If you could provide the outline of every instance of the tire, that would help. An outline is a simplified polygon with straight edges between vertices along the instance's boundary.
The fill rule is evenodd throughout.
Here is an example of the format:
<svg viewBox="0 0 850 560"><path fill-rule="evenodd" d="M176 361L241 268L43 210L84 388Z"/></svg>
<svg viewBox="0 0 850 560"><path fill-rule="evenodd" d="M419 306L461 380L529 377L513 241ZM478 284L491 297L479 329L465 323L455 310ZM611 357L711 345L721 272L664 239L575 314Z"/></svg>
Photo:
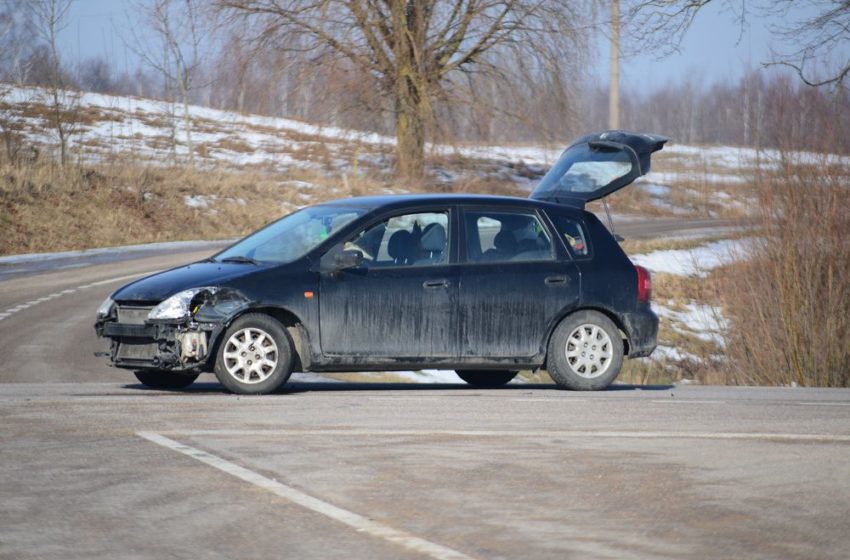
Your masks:
<svg viewBox="0 0 850 560"><path fill-rule="evenodd" d="M500 387L510 382L518 373L518 371L490 370L456 370L456 374L464 381L470 385L477 387L488 388Z"/></svg>
<svg viewBox="0 0 850 560"><path fill-rule="evenodd" d="M290 337L281 323L267 314L251 313L238 318L225 332L218 349L214 371L219 381L228 391L239 394L266 394L274 392L288 380L293 370L295 361L294 347Z"/></svg>
<svg viewBox="0 0 850 560"><path fill-rule="evenodd" d="M189 374L174 372L163 370L140 370L134 372L137 379L145 386L156 389L183 389L191 385L197 378L199 374Z"/></svg>
<svg viewBox="0 0 850 560"><path fill-rule="evenodd" d="M585 391L604 389L614 381L621 370L624 354L623 340L617 327L609 318L599 312L587 310L574 313L563 319L551 336L547 354L547 367L551 378L562 388Z"/></svg>

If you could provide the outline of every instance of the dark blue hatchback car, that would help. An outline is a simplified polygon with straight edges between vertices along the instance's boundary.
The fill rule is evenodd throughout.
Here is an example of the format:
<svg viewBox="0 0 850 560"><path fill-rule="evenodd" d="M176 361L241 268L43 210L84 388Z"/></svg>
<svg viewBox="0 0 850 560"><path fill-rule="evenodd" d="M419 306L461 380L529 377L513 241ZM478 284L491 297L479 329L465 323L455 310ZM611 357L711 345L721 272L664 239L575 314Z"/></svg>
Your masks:
<svg viewBox="0 0 850 560"><path fill-rule="evenodd" d="M133 370L140 382L159 389L189 386L201 372L213 371L226 389L239 393L270 393L284 384L293 371L399 370L429 368L454 369L463 380L475 386L502 386L521 369L545 368L561 387L579 390L604 389L618 376L624 357L647 356L655 349L658 321L650 306L651 284L647 270L633 266L612 235L584 205L624 187L649 170L650 154L662 148L666 137L611 131L582 138L569 147L528 198L462 195L417 195L352 198L304 208L271 224L208 259L144 278L118 289L98 310L96 334L109 340L112 365Z"/></svg>

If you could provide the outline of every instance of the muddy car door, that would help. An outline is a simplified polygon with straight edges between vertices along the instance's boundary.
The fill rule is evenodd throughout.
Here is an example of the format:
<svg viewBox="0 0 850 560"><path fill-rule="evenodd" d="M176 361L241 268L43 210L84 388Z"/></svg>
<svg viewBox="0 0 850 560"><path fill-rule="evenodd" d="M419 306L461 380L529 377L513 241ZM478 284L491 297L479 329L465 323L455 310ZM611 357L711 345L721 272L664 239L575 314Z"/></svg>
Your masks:
<svg viewBox="0 0 850 560"><path fill-rule="evenodd" d="M320 323L322 353L328 356L351 356L351 363L377 363L409 359L452 358L457 355L457 320L456 303L458 286L457 265L453 264L451 210L447 208L430 208L413 211L400 211L377 220L332 249L325 256L320 281Z"/></svg>
<svg viewBox="0 0 850 560"><path fill-rule="evenodd" d="M539 356L542 351L546 332L564 309L574 307L579 302L580 282L578 270L550 230L544 217L534 209L503 207L496 208L465 207L461 216L461 287L460 291L461 329L461 356L467 360L482 359L482 363L500 359L518 359Z"/></svg>
<svg viewBox="0 0 850 560"><path fill-rule="evenodd" d="M669 138L663 136L616 131L609 131L582 137L565 150L557 162L543 178L531 194L529 198L583 208L587 202L600 199L630 184L637 178L650 172L651 154L661 149Z"/></svg>

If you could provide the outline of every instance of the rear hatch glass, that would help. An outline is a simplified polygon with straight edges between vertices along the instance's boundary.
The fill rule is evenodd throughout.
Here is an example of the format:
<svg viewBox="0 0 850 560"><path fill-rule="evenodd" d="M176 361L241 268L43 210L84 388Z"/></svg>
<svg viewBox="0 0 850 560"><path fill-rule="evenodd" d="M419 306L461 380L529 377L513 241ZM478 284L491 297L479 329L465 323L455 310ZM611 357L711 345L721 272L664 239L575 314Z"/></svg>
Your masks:
<svg viewBox="0 0 850 560"><path fill-rule="evenodd" d="M583 137L565 150L559 160L542 179L530 196L535 199L582 207L588 202L602 198L630 184L637 178L650 172L650 154L661 149L668 139L661 136L629 133L618 131L609 132Z"/></svg>

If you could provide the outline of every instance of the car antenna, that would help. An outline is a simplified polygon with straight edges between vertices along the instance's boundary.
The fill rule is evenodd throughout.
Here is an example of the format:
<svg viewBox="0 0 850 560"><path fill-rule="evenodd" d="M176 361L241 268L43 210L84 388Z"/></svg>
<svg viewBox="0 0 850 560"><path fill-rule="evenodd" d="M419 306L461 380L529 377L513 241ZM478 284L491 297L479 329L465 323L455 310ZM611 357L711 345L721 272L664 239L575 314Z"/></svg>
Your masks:
<svg viewBox="0 0 850 560"><path fill-rule="evenodd" d="M614 224L607 200L603 199L602 201L607 217L611 233L617 242L621 242L624 241L624 238L616 233L615 229Z"/></svg>

